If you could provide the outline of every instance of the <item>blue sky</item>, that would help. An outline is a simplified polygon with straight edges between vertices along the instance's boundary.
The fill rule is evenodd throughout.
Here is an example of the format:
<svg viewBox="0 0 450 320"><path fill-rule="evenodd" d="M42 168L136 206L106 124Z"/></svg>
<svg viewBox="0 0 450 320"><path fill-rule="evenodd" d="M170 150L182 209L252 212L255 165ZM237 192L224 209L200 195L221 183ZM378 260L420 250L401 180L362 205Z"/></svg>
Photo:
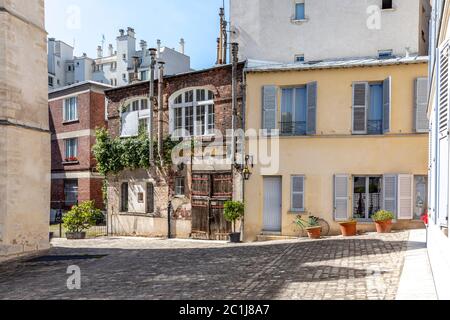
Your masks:
<svg viewBox="0 0 450 320"><path fill-rule="evenodd" d="M180 37L186 40L186 52L191 58L191 67L195 69L210 67L216 62L216 41L219 31L219 9L222 5L223 0L84 0L46 0L46 26L49 36L65 42L71 45L75 42L75 55L80 55L84 52L95 58L97 45L101 45L102 35L106 35L105 50L110 42L115 46L118 30L133 27L137 34L137 45L141 39L148 41L150 47L156 46L156 40L161 39L164 46L178 49ZM228 0L224 1L228 8Z"/></svg>

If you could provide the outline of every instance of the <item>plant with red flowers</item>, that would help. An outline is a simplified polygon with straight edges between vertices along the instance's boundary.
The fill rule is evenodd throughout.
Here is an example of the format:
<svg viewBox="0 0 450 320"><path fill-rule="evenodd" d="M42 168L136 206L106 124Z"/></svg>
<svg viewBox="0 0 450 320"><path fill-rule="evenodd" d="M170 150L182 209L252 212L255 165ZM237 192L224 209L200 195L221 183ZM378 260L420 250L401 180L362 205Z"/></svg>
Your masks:
<svg viewBox="0 0 450 320"><path fill-rule="evenodd" d="M69 157L65 159L65 162L77 162L78 160L78 158L76 157Z"/></svg>

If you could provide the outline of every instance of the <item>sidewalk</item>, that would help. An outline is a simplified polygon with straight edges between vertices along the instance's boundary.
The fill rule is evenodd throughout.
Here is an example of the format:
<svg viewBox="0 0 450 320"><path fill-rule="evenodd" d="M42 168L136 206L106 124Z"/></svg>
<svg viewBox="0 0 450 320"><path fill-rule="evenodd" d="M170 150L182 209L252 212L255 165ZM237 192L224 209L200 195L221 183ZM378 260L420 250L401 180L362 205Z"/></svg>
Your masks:
<svg viewBox="0 0 450 320"><path fill-rule="evenodd" d="M432 272L428 256L426 245L426 230L411 230L409 238L408 249L400 281L399 290L398 289L396 300L437 300L437 295Z"/></svg>

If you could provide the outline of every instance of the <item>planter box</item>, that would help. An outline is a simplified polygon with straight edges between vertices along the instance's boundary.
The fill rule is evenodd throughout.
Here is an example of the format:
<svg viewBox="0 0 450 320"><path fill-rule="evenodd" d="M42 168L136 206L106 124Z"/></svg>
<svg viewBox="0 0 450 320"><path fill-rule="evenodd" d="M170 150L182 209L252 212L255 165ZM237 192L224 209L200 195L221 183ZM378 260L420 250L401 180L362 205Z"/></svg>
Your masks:
<svg viewBox="0 0 450 320"><path fill-rule="evenodd" d="M82 232L74 233L66 232L66 238L69 240L81 240L86 239L86 232Z"/></svg>

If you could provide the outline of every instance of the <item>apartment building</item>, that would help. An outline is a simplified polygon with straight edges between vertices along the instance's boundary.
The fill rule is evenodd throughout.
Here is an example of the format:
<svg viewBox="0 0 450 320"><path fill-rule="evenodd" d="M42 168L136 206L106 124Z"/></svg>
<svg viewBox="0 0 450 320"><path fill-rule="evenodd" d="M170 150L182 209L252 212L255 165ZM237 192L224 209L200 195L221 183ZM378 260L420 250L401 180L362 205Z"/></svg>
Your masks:
<svg viewBox="0 0 450 320"><path fill-rule="evenodd" d="M240 59L244 59L282 63L305 62L354 58L417 55L427 55L428 43L428 27L430 12L430 0L368 0L364 1L344 0L230 0L230 17L231 41L240 44Z"/></svg>
<svg viewBox="0 0 450 320"><path fill-rule="evenodd" d="M94 200L97 208L104 209L104 203L102 190L104 177L99 174L96 169L96 162L92 154L92 147L96 144L95 133L96 129L107 127L104 90L112 88L108 85L90 81L86 81L50 91L48 98L50 129L52 134L51 141L51 210L69 209L74 205L89 200Z"/></svg>
<svg viewBox="0 0 450 320"><path fill-rule="evenodd" d="M276 66L247 67L246 119L247 129L256 130L257 135L248 140L246 149L255 164L252 176L245 186L246 207L245 226L245 240L253 241L268 235L297 236L301 234L295 223L296 216L312 215L325 219L330 225L332 234L339 234L339 221L354 219L359 220L359 229L363 231L375 231L371 216L380 209L392 211L396 216L395 228L403 229L424 227L421 219L427 208L427 186L428 128L426 117L427 67L428 57L406 57L387 59L362 59Z"/></svg>
<svg viewBox="0 0 450 320"><path fill-rule="evenodd" d="M50 137L48 119L48 112L46 107L47 95L46 78L45 21L44 1L28 1L10 0L0 2L0 24L2 28L0 35L0 183L0 262L6 259L15 258L25 254L33 254L49 248L48 221L50 194Z"/></svg>
<svg viewBox="0 0 450 320"><path fill-rule="evenodd" d="M106 49L101 46L97 47L97 54L96 58L91 58L84 54L79 57L74 57L74 48L66 43L50 38L48 41L48 79L49 89L53 89L70 85L85 81L92 81L107 84L114 86L122 86L131 84L134 79L135 68L138 67L138 79L143 80L148 80L150 57L147 41L141 40L139 44L139 49L137 49L136 36L136 32L132 27L126 30L120 29L116 41L116 48L110 43ZM164 61L166 64L166 74L170 75L180 73L191 71L190 64L190 57L185 54L185 41L181 38L178 50L162 46L161 40L157 40L156 46L158 61Z"/></svg>
<svg viewBox="0 0 450 320"><path fill-rule="evenodd" d="M430 32L431 37L430 46L430 85L428 111L430 130L429 161L429 175L430 179L429 194L429 215L428 238L428 248L430 260L436 282L436 287L439 298L443 300L450 299L450 276L448 271L450 267L450 242L448 236L449 220L449 178L449 113L449 77L448 70L449 66L450 30L449 26L450 16L450 1L434 0Z"/></svg>

